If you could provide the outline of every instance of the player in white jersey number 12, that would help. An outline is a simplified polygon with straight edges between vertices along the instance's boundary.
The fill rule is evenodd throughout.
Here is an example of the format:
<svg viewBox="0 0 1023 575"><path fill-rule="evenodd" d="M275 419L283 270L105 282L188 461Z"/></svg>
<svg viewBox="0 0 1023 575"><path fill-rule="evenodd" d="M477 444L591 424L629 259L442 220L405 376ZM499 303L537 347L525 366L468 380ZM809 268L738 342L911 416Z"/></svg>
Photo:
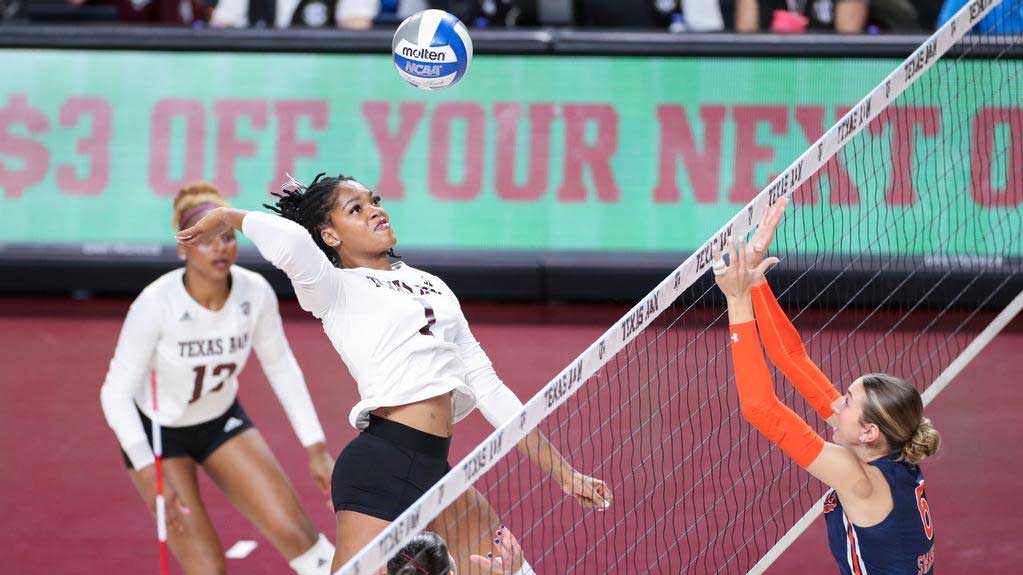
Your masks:
<svg viewBox="0 0 1023 575"><path fill-rule="evenodd" d="M242 230L266 259L289 275L301 306L321 320L324 330L356 380L361 398L350 414L350 423L363 432L340 453L332 478L332 493L337 525L337 551L332 569L342 566L450 470L447 459L453 424L478 406L486 419L497 428L521 411L522 404L498 377L470 329L455 295L440 278L399 262L389 262L397 238L379 198L353 178L319 176L307 187L294 180L272 208L284 217L224 208L215 210L177 236L182 244L193 245L233 230ZM480 493L470 488L429 526L447 541L456 561L468 574L481 572L469 556L486 552L502 523ZM522 439L517 448L584 506L604 509L611 504L611 491L603 482L576 471L537 429ZM512 573L531 573L528 563L521 562Z"/></svg>
<svg viewBox="0 0 1023 575"><path fill-rule="evenodd" d="M324 436L302 374L285 338L274 292L263 277L234 265L238 250L233 230L178 249L186 265L155 280L134 300L125 322L100 395L105 417L119 440L130 478L152 511L156 501L154 454L150 446L154 418L162 430L164 491L167 503L170 550L187 573L224 573L224 551L200 497L196 467L200 464L233 504L265 535L297 574L312 575L328 574L334 546L314 528L278 461L237 400L238 376L254 349L271 385L307 453L313 480L327 493L333 461L326 448ZM174 224L176 231L199 220L207 212L227 205L211 185L199 183L180 191L175 201ZM158 411L154 411L148 379L155 372Z"/></svg>

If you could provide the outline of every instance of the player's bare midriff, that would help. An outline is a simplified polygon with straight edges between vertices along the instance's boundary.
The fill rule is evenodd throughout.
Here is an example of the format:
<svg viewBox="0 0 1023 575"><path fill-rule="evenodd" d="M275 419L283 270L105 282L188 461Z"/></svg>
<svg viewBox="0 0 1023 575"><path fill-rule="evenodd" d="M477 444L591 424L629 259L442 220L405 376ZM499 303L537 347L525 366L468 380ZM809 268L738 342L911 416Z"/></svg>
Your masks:
<svg viewBox="0 0 1023 575"><path fill-rule="evenodd" d="M445 437L451 437L452 417L451 392L413 403L397 406L383 407L370 411L373 415L399 423L436 436Z"/></svg>

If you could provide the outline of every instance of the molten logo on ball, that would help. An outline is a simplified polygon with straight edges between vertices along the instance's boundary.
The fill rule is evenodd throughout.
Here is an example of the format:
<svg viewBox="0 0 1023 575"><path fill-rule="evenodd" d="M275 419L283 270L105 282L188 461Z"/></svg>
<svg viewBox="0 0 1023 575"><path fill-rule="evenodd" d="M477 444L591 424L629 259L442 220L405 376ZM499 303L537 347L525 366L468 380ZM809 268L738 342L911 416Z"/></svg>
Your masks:
<svg viewBox="0 0 1023 575"><path fill-rule="evenodd" d="M425 10L406 19L397 29L392 44L393 59L398 72L406 81L420 89L431 90L449 86L460 80L465 74L472 59L473 49L471 40L465 27L457 18L441 10Z"/></svg>

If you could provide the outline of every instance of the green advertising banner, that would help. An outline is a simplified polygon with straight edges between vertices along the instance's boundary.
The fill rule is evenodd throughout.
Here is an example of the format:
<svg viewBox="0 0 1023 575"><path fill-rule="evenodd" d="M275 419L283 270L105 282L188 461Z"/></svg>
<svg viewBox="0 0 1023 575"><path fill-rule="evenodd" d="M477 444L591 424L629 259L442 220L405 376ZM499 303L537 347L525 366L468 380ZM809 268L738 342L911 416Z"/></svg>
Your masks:
<svg viewBox="0 0 1023 575"><path fill-rule="evenodd" d="M319 171L352 175L380 193L395 222L400 247L545 250L688 251L695 249L899 63L889 59L713 58L478 56L465 80L452 89L427 94L402 83L386 55L327 55L4 50L0 83L0 242L11 244L72 243L172 244L171 199L178 188L199 178L213 182L237 207L258 208L289 174L308 181ZM945 97L971 81L962 67L985 66L985 62L958 62L959 72L906 104L908 123L880 124L858 136L870 142L857 148L871 158L844 161L848 176L841 194L816 198L820 206L846 217L887 218L897 211L930 212L937 197L963 211L1014 211L1007 219L1020 236L1023 205L1023 116L1016 90L1001 90L982 103ZM951 172L936 173L927 151L952 136L964 141ZM926 252L933 247L918 241L901 246L905 251ZM935 182L956 182L939 193L922 193ZM910 182L894 190L877 180ZM942 62L929 73L942 74Z"/></svg>

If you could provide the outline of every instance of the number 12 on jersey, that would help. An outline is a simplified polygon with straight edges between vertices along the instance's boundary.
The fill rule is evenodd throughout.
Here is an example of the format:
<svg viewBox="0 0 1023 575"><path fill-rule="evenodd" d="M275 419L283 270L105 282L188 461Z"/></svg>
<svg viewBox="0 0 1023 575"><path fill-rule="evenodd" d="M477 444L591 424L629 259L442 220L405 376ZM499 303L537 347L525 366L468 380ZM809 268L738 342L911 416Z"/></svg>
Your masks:
<svg viewBox="0 0 1023 575"><path fill-rule="evenodd" d="M213 368L211 373L212 377L220 377L219 383L209 391L212 393L221 390L226 380L233 374L237 367L235 363L227 363L218 365ZM204 382L207 370L207 365L199 365L192 369L195 375L193 393L189 404L193 403L199 399L203 393Z"/></svg>

